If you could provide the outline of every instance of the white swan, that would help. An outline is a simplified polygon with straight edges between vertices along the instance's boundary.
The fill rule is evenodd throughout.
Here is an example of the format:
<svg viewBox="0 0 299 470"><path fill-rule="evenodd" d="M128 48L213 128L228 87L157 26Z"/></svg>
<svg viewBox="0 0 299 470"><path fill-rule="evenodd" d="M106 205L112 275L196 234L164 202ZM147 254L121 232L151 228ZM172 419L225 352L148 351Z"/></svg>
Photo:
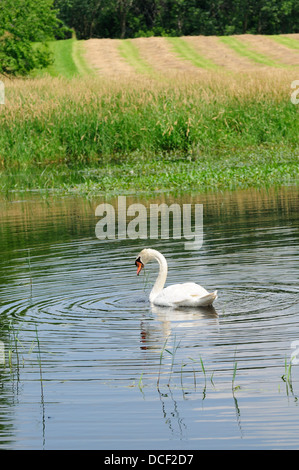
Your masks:
<svg viewBox="0 0 299 470"><path fill-rule="evenodd" d="M137 267L137 276L148 262L154 259L158 262L160 267L158 276L149 297L150 302L156 305L166 307L172 306L176 308L181 307L200 307L212 305L213 301L217 298L217 291L210 293L200 285L193 283L176 284L164 288L167 276L167 263L165 258L159 251L152 249L143 249L136 258L135 263Z"/></svg>

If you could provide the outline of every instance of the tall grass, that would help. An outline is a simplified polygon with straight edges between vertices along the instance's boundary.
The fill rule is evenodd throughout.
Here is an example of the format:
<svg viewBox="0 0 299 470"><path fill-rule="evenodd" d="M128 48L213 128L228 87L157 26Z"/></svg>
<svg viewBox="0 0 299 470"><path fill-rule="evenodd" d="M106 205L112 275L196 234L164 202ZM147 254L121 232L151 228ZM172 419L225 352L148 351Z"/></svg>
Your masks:
<svg viewBox="0 0 299 470"><path fill-rule="evenodd" d="M32 80L6 81L6 104L0 107L0 171L0 179L9 174L17 186L21 182L14 176L24 171L29 185L33 173L39 171L44 185L66 180L70 168L82 171L76 174L77 182L84 183L86 179L91 180L86 167L97 168L96 178L103 189L117 183L121 177L122 186L152 185L155 190L161 187L186 184L197 187L198 183L209 186L217 185L221 187L223 182L233 181L235 174L241 183L255 179L255 173L265 181L268 174L279 179L290 171L291 177L298 173L298 107L290 102L290 83L294 79L291 72L278 71L274 78L271 73L233 74L206 71L199 76L178 75L177 80L158 82L147 76L134 77L134 81L124 78L120 81L106 80L93 77L67 79L46 77ZM166 170L165 165L175 160L175 172ZM108 171L105 165L114 163L123 167L115 166Z"/></svg>
<svg viewBox="0 0 299 470"><path fill-rule="evenodd" d="M18 81L6 84L6 105L0 108L0 162L6 168L16 166L20 168L29 165L47 165L53 163L90 163L125 158L138 150L149 156L163 152L178 151L184 154L205 155L215 150L234 149L238 150L263 145L284 145L288 147L297 145L298 129L298 108L290 102L290 78L279 86L262 75L232 77L225 74L210 74L198 81L183 81L177 86L169 84L165 85L136 79L134 88L130 87L131 83L103 82L93 79L65 81L61 79L43 79L32 81Z"/></svg>

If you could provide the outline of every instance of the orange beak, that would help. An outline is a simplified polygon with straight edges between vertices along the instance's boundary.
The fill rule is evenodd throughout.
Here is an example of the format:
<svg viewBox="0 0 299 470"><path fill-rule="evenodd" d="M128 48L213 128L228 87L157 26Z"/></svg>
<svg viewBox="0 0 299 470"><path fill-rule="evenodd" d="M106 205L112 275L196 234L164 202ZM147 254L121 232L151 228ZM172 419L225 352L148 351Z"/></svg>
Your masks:
<svg viewBox="0 0 299 470"><path fill-rule="evenodd" d="M140 261L136 261L135 264L137 267L137 274L138 276L140 272L144 266L142 262Z"/></svg>

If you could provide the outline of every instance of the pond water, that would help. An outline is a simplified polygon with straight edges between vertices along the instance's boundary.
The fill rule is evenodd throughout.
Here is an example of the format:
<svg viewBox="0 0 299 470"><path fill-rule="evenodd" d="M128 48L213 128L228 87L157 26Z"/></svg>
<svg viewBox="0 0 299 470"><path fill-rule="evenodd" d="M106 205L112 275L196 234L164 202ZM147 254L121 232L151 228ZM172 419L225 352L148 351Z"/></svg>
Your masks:
<svg viewBox="0 0 299 470"><path fill-rule="evenodd" d="M1 202L0 258L0 449L244 449L248 448L291 449L299 447L299 368L296 356L299 343L298 277L299 213L298 190L291 187L269 191L252 191L179 197L157 196L151 198L127 197L126 204L140 203L147 209L154 203L203 205L203 243L199 250L186 250L184 238L174 239L169 231L169 239L114 238L101 240L94 233L99 218L95 214L96 207L105 201L101 196L90 201L76 197L55 198L23 195ZM165 255L169 268L167 285L179 282L194 281L211 290L219 290L214 308L192 311L155 308L149 304L148 295L157 275L158 265L152 261L137 278L134 260L143 247L153 247ZM108 201L117 213L118 198Z"/></svg>

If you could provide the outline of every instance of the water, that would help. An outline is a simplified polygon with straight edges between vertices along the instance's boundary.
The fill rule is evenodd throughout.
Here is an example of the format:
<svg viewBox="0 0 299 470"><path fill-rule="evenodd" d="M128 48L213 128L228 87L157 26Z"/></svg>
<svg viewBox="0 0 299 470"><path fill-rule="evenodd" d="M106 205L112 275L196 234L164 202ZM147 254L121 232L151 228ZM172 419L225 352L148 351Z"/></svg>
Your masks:
<svg viewBox="0 0 299 470"><path fill-rule="evenodd" d="M299 364L292 364L291 381L286 379L291 356L296 353L293 342L299 340L298 277L299 206L297 189L285 188L277 191L250 191L179 198L163 197L165 203L203 203L204 243L199 251L184 250L184 240L164 239L151 240L127 239L98 240L95 234L95 207L103 201L100 197L92 201L76 198L56 199L24 196L1 202L0 244L1 248L0 367L0 449L243 449L247 448L292 449L299 447ZM212 309L189 311L152 308L148 301L148 294L157 274L157 265L152 262L138 278L133 260L144 246L151 246L165 254L169 267L167 284L192 280L211 290L218 289L219 298ZM162 197L146 199L127 197L127 204L162 202ZM117 199L109 201L116 208Z"/></svg>

